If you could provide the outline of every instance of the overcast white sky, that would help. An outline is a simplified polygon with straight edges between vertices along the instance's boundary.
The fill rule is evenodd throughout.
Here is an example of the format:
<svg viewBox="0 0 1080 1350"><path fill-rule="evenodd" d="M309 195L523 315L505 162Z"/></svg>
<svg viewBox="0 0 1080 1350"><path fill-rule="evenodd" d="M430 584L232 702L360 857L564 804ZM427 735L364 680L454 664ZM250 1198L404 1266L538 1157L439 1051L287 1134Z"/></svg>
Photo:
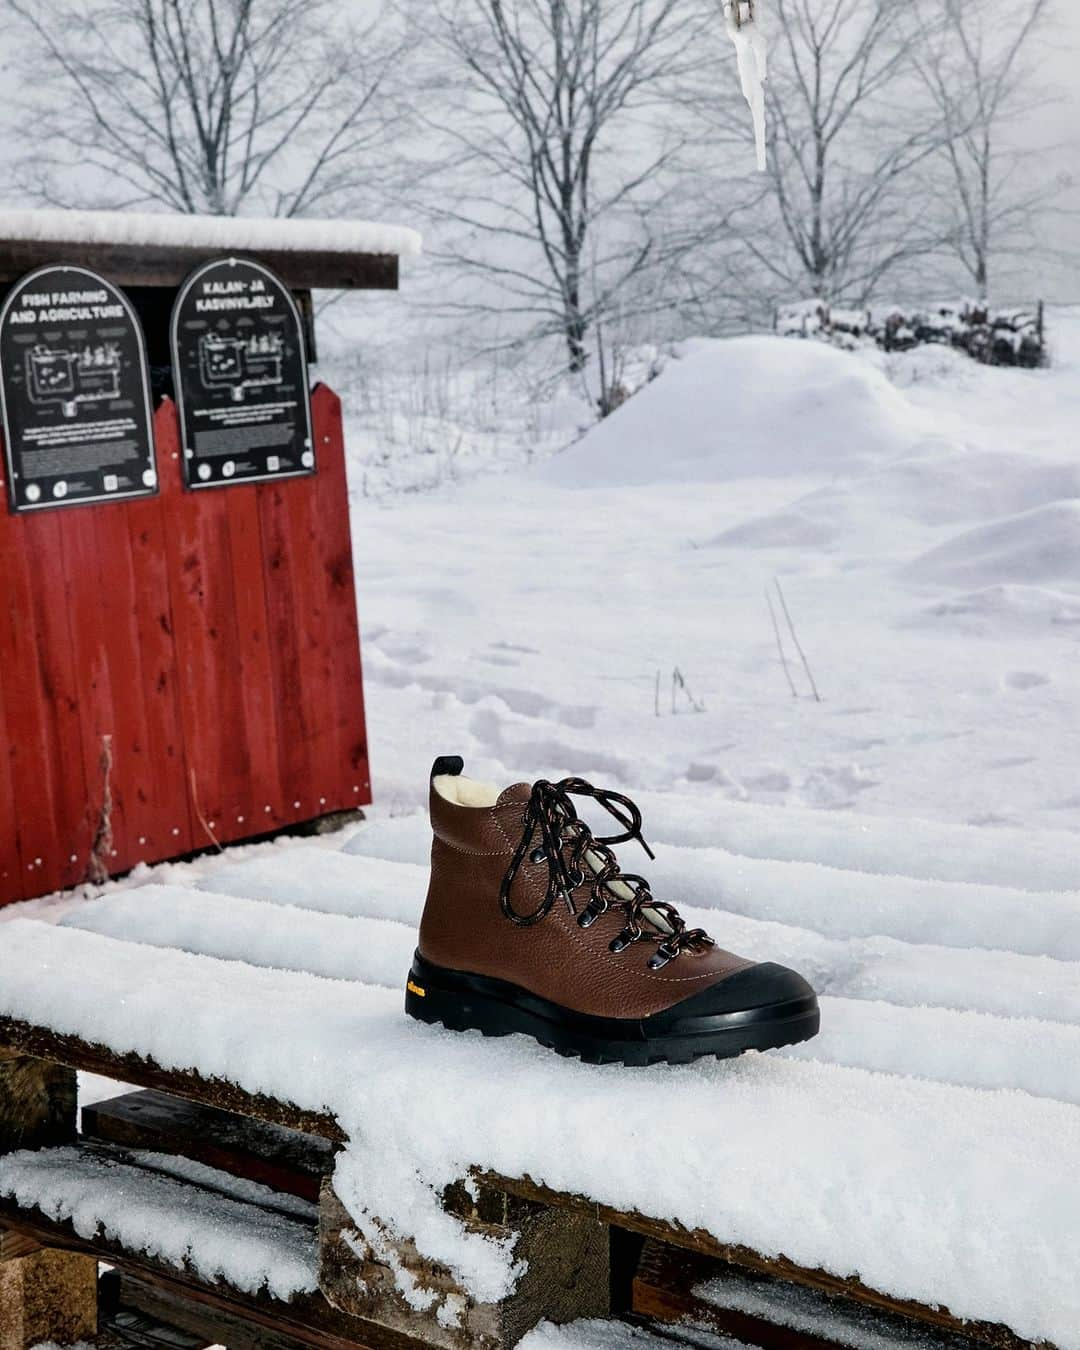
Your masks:
<svg viewBox="0 0 1080 1350"><path fill-rule="evenodd" d="M1017 133L1023 142L1038 150L1037 173L1060 181L1065 189L1062 202L1070 211L1052 226L1049 241L1057 251L1054 259L1033 258L1030 267L1017 266L1009 287L1013 294L998 297L1003 300L1029 300L1039 295L1050 301L1080 303L1080 4L1075 0L1055 0L1055 11L1039 57L1043 61L1041 87L1054 92L1054 99ZM16 148L24 71L11 37L11 19L0 20L0 80L5 90L4 108L0 112L0 204L23 205L13 198L10 182L4 183L3 160ZM378 6L379 0L347 0L354 7ZM769 0L761 0L762 8L768 13ZM719 51L728 55L726 44L720 43Z"/></svg>

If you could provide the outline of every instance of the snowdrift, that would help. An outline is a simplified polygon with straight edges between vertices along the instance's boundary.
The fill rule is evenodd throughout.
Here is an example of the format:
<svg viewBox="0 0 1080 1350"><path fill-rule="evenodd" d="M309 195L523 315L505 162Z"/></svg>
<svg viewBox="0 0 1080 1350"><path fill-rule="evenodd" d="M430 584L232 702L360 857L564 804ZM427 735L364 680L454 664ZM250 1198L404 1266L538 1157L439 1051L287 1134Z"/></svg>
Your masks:
<svg viewBox="0 0 1080 1350"><path fill-rule="evenodd" d="M968 530L917 558L904 571L913 580L976 587L985 587L1005 583L1035 584L1056 581L1080 582L1080 499L1052 503Z"/></svg>
<svg viewBox="0 0 1080 1350"><path fill-rule="evenodd" d="M898 537L896 526L901 520L922 527L962 524L1031 511L1066 498L1080 497L1080 467L1006 452L972 451L939 438L921 438L906 451L882 466L806 494L783 510L741 522L719 533L711 542L725 548L793 548L826 552L861 538L861 546L875 552L883 540Z"/></svg>
<svg viewBox="0 0 1080 1350"><path fill-rule="evenodd" d="M998 585L953 595L928 606L910 620L911 626L940 627L945 624L974 635L1011 635L1040 634L1057 629L1066 637L1075 635L1080 628L1080 597L1048 588L1017 585Z"/></svg>
<svg viewBox="0 0 1080 1350"><path fill-rule="evenodd" d="M921 435L922 417L873 366L825 346L772 337L696 341L654 381L573 446L537 471L546 479L566 487L625 486L664 482L715 482L744 477L824 476L859 471L906 450Z"/></svg>

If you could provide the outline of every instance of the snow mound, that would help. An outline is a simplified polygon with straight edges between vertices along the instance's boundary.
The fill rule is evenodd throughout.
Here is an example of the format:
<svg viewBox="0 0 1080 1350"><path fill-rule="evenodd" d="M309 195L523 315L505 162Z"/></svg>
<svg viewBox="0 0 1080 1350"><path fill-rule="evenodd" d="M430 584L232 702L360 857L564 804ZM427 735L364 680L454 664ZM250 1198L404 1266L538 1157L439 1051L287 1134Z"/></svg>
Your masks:
<svg viewBox="0 0 1080 1350"><path fill-rule="evenodd" d="M854 528L857 518L853 515L851 493L830 488L809 494L786 509L740 522L719 533L709 542L716 547L747 549L792 548L825 551L833 549Z"/></svg>
<svg viewBox="0 0 1080 1350"><path fill-rule="evenodd" d="M970 451L937 439L922 446L918 453L889 464L859 481L855 486L861 498L872 501L879 513L898 514L928 525L947 525L1029 511L1065 499L1080 497L1080 467L1071 462L1036 459L1022 453Z"/></svg>
<svg viewBox="0 0 1080 1350"><path fill-rule="evenodd" d="M735 524L710 541L715 546L746 549L795 548L802 550L835 551L846 543L879 553L885 540L897 538L898 521L909 521L919 526L956 526L1022 512L1080 496L1080 467L1069 463L1039 460L1005 452L979 452L955 447L938 438L922 437L914 449L841 483L832 483L800 498L782 510Z"/></svg>
<svg viewBox="0 0 1080 1350"><path fill-rule="evenodd" d="M907 576L919 581L987 587L999 584L1080 580L1080 499L1052 503L968 530L917 558L904 569Z"/></svg>
<svg viewBox="0 0 1080 1350"><path fill-rule="evenodd" d="M909 621L913 626L928 627L950 626L968 634L998 636L1005 632L1020 633L1058 628L1065 637L1080 627L1080 595L1034 586L1003 584L957 594L926 607Z"/></svg>
<svg viewBox="0 0 1080 1350"><path fill-rule="evenodd" d="M661 481L722 481L735 478L827 475L862 470L907 449L924 434L921 416L881 373L868 363L822 345L768 336L694 342L656 379L564 453L537 470L550 481L569 487L641 485Z"/></svg>

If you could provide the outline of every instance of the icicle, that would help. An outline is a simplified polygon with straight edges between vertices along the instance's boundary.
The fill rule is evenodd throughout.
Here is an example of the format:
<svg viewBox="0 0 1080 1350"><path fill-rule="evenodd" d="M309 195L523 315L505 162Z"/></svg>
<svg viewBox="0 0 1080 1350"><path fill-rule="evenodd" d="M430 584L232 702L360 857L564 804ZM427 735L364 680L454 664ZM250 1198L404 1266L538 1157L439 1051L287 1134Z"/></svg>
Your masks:
<svg viewBox="0 0 1080 1350"><path fill-rule="evenodd" d="M758 169L765 172L766 166L764 83L767 77L767 48L765 38L756 20L756 7L760 0L724 0L724 16L728 35L735 48L742 92L750 108L753 118Z"/></svg>

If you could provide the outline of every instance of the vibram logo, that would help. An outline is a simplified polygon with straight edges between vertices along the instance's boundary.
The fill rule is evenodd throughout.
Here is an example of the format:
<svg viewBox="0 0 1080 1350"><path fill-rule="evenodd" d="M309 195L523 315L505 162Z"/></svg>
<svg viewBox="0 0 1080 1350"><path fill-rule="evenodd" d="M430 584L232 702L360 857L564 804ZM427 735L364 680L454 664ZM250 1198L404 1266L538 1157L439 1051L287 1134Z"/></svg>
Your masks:
<svg viewBox="0 0 1080 1350"><path fill-rule="evenodd" d="M420 997L426 997L426 990L415 983L410 979L407 983L407 991Z"/></svg>

